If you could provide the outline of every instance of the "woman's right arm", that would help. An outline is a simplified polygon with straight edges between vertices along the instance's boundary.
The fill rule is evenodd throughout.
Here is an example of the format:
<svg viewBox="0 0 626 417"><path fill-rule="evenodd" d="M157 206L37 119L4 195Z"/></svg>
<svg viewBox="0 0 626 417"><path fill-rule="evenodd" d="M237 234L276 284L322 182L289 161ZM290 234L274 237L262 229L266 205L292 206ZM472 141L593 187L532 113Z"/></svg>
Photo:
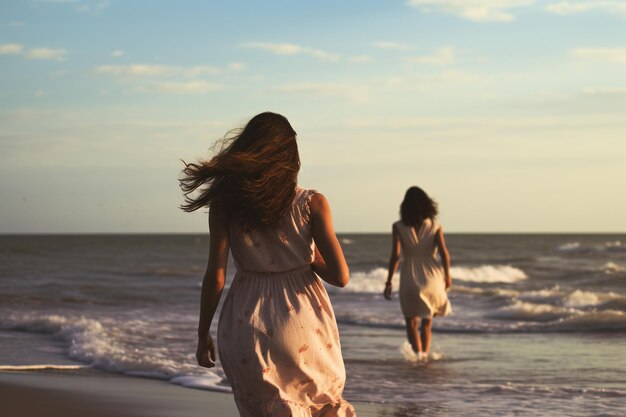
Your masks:
<svg viewBox="0 0 626 417"><path fill-rule="evenodd" d="M441 257L442 265L444 270L445 288L448 289L451 287L450 264L450 258L449 253L446 246L442 229L440 227L437 233L436 238L436 244L438 248Z"/></svg>
<svg viewBox="0 0 626 417"><path fill-rule="evenodd" d="M340 287L345 287L349 281L349 269L334 230L331 212L329 204L326 198L320 193L314 193L310 202L310 208L312 232L313 238L316 246L315 251L315 259L312 265L313 269L323 280L332 285Z"/></svg>
<svg viewBox="0 0 626 417"><path fill-rule="evenodd" d="M392 284L392 280L398 266L401 248L399 236L395 223L392 228L392 249L389 262L387 279L383 295L386 299L391 300Z"/></svg>
<svg viewBox="0 0 626 417"><path fill-rule="evenodd" d="M196 356L199 365L208 368L215 366L216 355L215 346L209 331L211 323L219 302L224 286L229 249L229 232L226 219L216 207L211 207L209 214L209 223L210 243L208 264L202 284L200 312L198 330L198 344Z"/></svg>

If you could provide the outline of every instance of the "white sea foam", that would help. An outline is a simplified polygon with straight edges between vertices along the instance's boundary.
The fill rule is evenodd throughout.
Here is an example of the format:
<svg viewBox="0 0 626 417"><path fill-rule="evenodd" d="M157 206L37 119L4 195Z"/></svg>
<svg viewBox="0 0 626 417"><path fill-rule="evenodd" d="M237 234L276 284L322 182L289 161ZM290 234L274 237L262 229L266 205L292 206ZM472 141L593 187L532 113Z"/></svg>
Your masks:
<svg viewBox="0 0 626 417"><path fill-rule="evenodd" d="M349 284L340 291L346 292L373 293L381 293L383 292L388 272L386 268L378 268L365 272L352 272ZM399 274L397 272L394 277L394 281L397 289L397 287L399 280L398 278Z"/></svg>
<svg viewBox="0 0 626 417"><path fill-rule="evenodd" d="M520 269L507 265L484 265L477 267L470 267L460 266L451 268L451 277L460 281L482 283L513 283L524 280L528 278L525 272ZM352 272L349 284L340 291L344 292L375 293L382 293L388 272L387 268L376 268L367 272ZM394 285L397 290L399 273L394 274ZM501 289L502 293L497 295L510 296L515 293L504 294L507 290ZM330 292L335 292L335 288L329 288Z"/></svg>
<svg viewBox="0 0 626 417"><path fill-rule="evenodd" d="M453 288L453 292L460 294L472 294L490 296L510 298L518 297L520 295L520 291L509 289L494 287L483 288L477 287L472 287L456 284Z"/></svg>
<svg viewBox="0 0 626 417"><path fill-rule="evenodd" d="M589 248L582 246L580 242L576 241L572 242L569 242L562 244L558 246L557 250L561 252L572 253L580 253L587 252Z"/></svg>
<svg viewBox="0 0 626 417"><path fill-rule="evenodd" d="M607 274L616 274L624 272L626 272L626 268L616 263L612 262L608 262L603 266L603 271Z"/></svg>
<svg viewBox="0 0 626 417"><path fill-rule="evenodd" d="M486 283L515 283L521 281L526 280L528 277L524 271L509 265L484 265L476 267L466 267L460 266L451 268L451 275L453 279L469 282Z"/></svg>
<svg viewBox="0 0 626 417"><path fill-rule="evenodd" d="M432 351L428 353L419 352L419 353L414 352L410 344L406 340L400 347L399 349L405 361L413 363L425 363L429 361L438 361L443 359L443 354L440 352L436 352Z"/></svg>
<svg viewBox="0 0 626 417"><path fill-rule="evenodd" d="M168 381L171 383L189 388L203 389L212 391L231 392L230 388L226 386L220 385L222 378L214 374L208 374L201 376L197 376L187 375L175 377Z"/></svg>
<svg viewBox="0 0 626 417"><path fill-rule="evenodd" d="M353 243L354 242L353 239L346 238L342 238L341 241L342 244L349 245Z"/></svg>
<svg viewBox="0 0 626 417"><path fill-rule="evenodd" d="M76 370L80 369L87 368L87 366L81 365L67 365L45 364L37 364L33 365L0 365L0 371L22 371L45 370Z"/></svg>
<svg viewBox="0 0 626 417"><path fill-rule="evenodd" d="M621 241L617 240L618 241L614 241L606 242L604 246L604 247L607 251L616 252L626 252L626 245L624 245Z"/></svg>
<svg viewBox="0 0 626 417"><path fill-rule="evenodd" d="M562 291L558 285L556 286L539 290L529 291L522 293L517 296L517 300L526 301L526 302L543 303L549 302L550 303L557 303L561 301L563 295Z"/></svg>
<svg viewBox="0 0 626 417"><path fill-rule="evenodd" d="M546 322L563 318L568 317L573 314L576 314L576 310L547 304L538 304L520 301L516 301L511 305L503 307L489 314L489 317L504 320L518 320L530 322Z"/></svg>
<svg viewBox="0 0 626 417"><path fill-rule="evenodd" d="M406 362L417 363L423 362L428 358L421 352L418 353L414 352L410 344L406 340L400 347L400 351L404 358Z"/></svg>
<svg viewBox="0 0 626 417"><path fill-rule="evenodd" d="M567 296L564 301L564 305L570 307L580 307L593 306L598 305L600 301L598 295L592 292L588 292L577 290Z"/></svg>
<svg viewBox="0 0 626 417"><path fill-rule="evenodd" d="M211 371L201 370L179 352L175 355L167 346L153 347L146 346L149 337L154 338L154 333L146 334L146 328L158 333L158 329L154 330L155 324L138 319L126 321L122 324L111 319L102 319L96 320L80 316L22 314L0 318L0 329L32 332L49 334L67 343L67 356L97 369L134 376L169 380L180 385L195 384L197 388L211 389L221 391L230 389L218 383L223 379ZM196 382L183 379L176 381L172 379L182 376L197 377ZM161 328L165 334L169 328L165 323ZM146 341L141 345L136 344L138 338ZM215 386L208 387L213 381Z"/></svg>
<svg viewBox="0 0 626 417"><path fill-rule="evenodd" d="M594 252L615 252L619 253L626 252L626 246L622 241L617 240L615 241L608 241L601 244L588 245L584 245L577 241L569 242L559 245L557 248L558 251L566 253L571 253L580 254Z"/></svg>

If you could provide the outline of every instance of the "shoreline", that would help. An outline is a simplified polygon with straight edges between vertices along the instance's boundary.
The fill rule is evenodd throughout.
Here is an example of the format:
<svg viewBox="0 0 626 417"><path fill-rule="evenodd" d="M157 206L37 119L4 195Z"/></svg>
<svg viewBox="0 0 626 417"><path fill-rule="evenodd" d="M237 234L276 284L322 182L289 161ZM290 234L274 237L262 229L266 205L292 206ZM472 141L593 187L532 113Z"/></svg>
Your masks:
<svg viewBox="0 0 626 417"><path fill-rule="evenodd" d="M79 371L0 371L0 414L4 417L58 417L79 416L102 417L194 417L205 416L238 417L239 415L231 394L183 387L171 384L166 381L114 374L87 368ZM353 403L360 417L374 417L380 415L382 404Z"/></svg>

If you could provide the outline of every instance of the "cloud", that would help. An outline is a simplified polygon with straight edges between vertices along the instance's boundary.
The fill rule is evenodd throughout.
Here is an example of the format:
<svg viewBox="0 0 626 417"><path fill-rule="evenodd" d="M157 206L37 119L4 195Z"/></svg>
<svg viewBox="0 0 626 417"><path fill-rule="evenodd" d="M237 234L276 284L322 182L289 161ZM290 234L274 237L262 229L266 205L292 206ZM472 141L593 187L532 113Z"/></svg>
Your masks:
<svg viewBox="0 0 626 417"><path fill-rule="evenodd" d="M417 90L421 91L439 87L446 87L464 85L476 85L486 80L482 76L475 74L458 70L450 69L428 74L420 74L408 76L398 76L387 79L385 85L390 88L401 89L404 91Z"/></svg>
<svg viewBox="0 0 626 417"><path fill-rule="evenodd" d="M626 96L626 88L588 88L583 90L583 94L590 96Z"/></svg>
<svg viewBox="0 0 626 417"><path fill-rule="evenodd" d="M570 51L571 56L578 59L599 62L606 62L622 64L626 64L626 48L577 48Z"/></svg>
<svg viewBox="0 0 626 417"><path fill-rule="evenodd" d="M365 103L370 101L370 96L369 87L355 84L337 83L319 83L311 82L309 83L301 83L287 84L277 87L275 90L280 93L293 94L301 95L314 98L333 97L343 98L356 103Z"/></svg>
<svg viewBox="0 0 626 417"><path fill-rule="evenodd" d="M17 54L21 54L23 47L21 44L0 44L0 55Z"/></svg>
<svg viewBox="0 0 626 417"><path fill-rule="evenodd" d="M396 42L388 41L377 41L372 44L374 47L382 49L388 49L405 51L410 50L413 48L409 45Z"/></svg>
<svg viewBox="0 0 626 417"><path fill-rule="evenodd" d="M74 8L77 12L86 13L92 13L96 14L100 12L106 8L110 5L110 1L106 0L37 0L37 3L41 4L56 5L69 5L74 6Z"/></svg>
<svg viewBox="0 0 626 417"><path fill-rule="evenodd" d="M591 1L587 0L581 1L562 1L550 4L545 8L550 12L557 14L564 15L579 13L597 10L612 13L626 13L626 3L622 0L595 0Z"/></svg>
<svg viewBox="0 0 626 417"><path fill-rule="evenodd" d="M248 42L241 45L243 47L265 50L277 55L307 55L321 60L330 61L337 61L341 59L341 54L333 53L317 49L310 48L290 43L278 43L256 42Z"/></svg>
<svg viewBox="0 0 626 417"><path fill-rule="evenodd" d="M22 55L29 59L42 60L50 60L65 61L66 49L38 48L32 48L25 51L23 45L19 44L0 44L0 55Z"/></svg>
<svg viewBox="0 0 626 417"><path fill-rule="evenodd" d="M455 50L453 46L445 46L437 49L432 55L407 57L407 62L414 64L437 65L445 66L446 65L450 65L455 63Z"/></svg>
<svg viewBox="0 0 626 417"><path fill-rule="evenodd" d="M110 2L105 0L103 1L99 1L87 2L89 1L80 2L76 10L83 13L92 13L96 14L100 12L109 6Z"/></svg>
<svg viewBox="0 0 626 417"><path fill-rule="evenodd" d="M514 15L509 11L512 9L533 5L537 0L408 0L408 4L419 9L421 12L438 12L452 14L469 20L481 22L486 21L505 22L514 20Z"/></svg>
<svg viewBox="0 0 626 417"><path fill-rule="evenodd" d="M367 55L360 55L356 56L351 56L347 58L348 62L357 63L366 63L373 62L374 60L371 56Z"/></svg>
<svg viewBox="0 0 626 417"><path fill-rule="evenodd" d="M468 133L472 136L494 137L494 133L499 137L501 133L519 132L525 134L530 130L544 133L549 130L564 129L569 130L594 129L598 127L609 127L614 130L624 129L626 125L623 119L616 115L598 114L589 114L584 116L576 115L542 116L495 117L409 117L404 116L382 117L361 117L344 119L344 127L348 129L361 130L379 130L383 131L406 130L417 130L437 132L438 135L453 134L467 137Z"/></svg>
<svg viewBox="0 0 626 417"><path fill-rule="evenodd" d="M189 67L159 65L131 64L129 65L105 65L94 68L95 74L112 76L124 83L129 84L131 92L157 94L204 94L213 92L223 89L223 85L201 79L203 76L221 74L224 70L211 66L204 65Z"/></svg>
<svg viewBox="0 0 626 417"><path fill-rule="evenodd" d="M47 60L51 60L64 61L65 59L66 52L64 49L42 48L33 48L35 49L30 49L26 52L26 56L28 59Z"/></svg>
<svg viewBox="0 0 626 417"><path fill-rule="evenodd" d="M143 93L155 93L178 94L204 94L221 90L223 88L220 84L212 83L201 80L192 80L194 81L180 82L163 82L148 86L137 87L132 91Z"/></svg>
<svg viewBox="0 0 626 417"><path fill-rule="evenodd" d="M220 74L222 71L218 68L210 66L180 67L172 66L137 64L130 65L108 65L100 66L95 69L95 73L117 76L125 76L130 77L135 76L140 77L149 76L158 77L180 75L188 77L196 77L204 75L213 75Z"/></svg>
<svg viewBox="0 0 626 417"><path fill-rule="evenodd" d="M122 50L115 50L111 53L111 57L118 58L116 57L120 57L124 55L124 51Z"/></svg>
<svg viewBox="0 0 626 417"><path fill-rule="evenodd" d="M242 71L246 69L246 65L244 63L238 62L230 62L228 66L231 70L236 71Z"/></svg>

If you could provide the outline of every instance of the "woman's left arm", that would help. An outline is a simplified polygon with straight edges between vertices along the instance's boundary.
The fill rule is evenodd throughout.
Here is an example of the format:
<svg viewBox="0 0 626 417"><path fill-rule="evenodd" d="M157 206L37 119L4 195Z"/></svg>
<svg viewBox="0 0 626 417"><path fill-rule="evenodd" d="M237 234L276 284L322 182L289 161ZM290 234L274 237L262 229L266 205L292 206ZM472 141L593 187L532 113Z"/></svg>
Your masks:
<svg viewBox="0 0 626 417"><path fill-rule="evenodd" d="M451 287L450 264L450 257L445 243L444 236L441 226L435 238L436 240L436 244L440 254L444 271L445 281L445 286L447 290Z"/></svg>
<svg viewBox="0 0 626 417"><path fill-rule="evenodd" d="M196 356L199 365L208 368L215 366L216 356L215 345L209 331L213 317L217 308L224 286L230 242L229 230L226 219L216 206L211 206L209 214L209 229L210 237L209 258L207 267L202 284L200 312L198 330L198 344Z"/></svg>

